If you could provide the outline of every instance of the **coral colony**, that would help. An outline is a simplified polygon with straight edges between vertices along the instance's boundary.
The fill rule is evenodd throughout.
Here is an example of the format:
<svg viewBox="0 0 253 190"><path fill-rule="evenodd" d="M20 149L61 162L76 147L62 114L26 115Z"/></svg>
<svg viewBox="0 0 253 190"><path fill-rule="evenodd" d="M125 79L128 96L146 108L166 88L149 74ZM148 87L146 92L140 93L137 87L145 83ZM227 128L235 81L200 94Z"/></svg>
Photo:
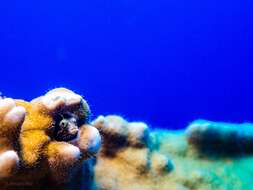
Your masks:
<svg viewBox="0 0 253 190"><path fill-rule="evenodd" d="M252 190L253 170L253 125L248 123L240 124L221 123L202 120L197 120L191 123L184 131L173 131L157 129L150 130L147 124L140 122L130 122L117 115L101 116L90 122L90 110L85 98L65 88L58 88L50 91L44 95L29 102L22 100L1 97L0 104L0 189L36 189L41 190L45 189L88 190L223 190L233 189L240 190Z"/></svg>

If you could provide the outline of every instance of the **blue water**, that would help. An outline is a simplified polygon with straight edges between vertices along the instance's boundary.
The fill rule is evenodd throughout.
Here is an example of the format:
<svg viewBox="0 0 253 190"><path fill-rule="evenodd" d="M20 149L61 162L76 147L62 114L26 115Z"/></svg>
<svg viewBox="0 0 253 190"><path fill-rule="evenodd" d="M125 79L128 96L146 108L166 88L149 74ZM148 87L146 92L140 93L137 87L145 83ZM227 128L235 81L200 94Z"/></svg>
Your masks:
<svg viewBox="0 0 253 190"><path fill-rule="evenodd" d="M154 127L183 128L191 121L198 118L204 118L210 120L236 122L253 121L253 28L252 21L253 15L251 2L234 1L164 0L142 0L138 1L130 0L105 0L48 1L17 1L1 1L0 12L0 62L1 66L0 83L0 90L7 96L30 100L55 87L64 86L84 95L89 102L93 112L93 117L100 114L118 113L132 120L144 120Z"/></svg>

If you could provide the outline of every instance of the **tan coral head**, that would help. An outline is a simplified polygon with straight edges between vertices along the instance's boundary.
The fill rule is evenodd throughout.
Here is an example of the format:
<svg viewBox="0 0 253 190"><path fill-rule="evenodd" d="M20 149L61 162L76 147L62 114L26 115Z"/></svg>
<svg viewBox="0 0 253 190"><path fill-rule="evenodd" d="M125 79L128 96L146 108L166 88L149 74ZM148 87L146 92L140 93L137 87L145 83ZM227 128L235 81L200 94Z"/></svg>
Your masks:
<svg viewBox="0 0 253 190"><path fill-rule="evenodd" d="M80 95L76 94L69 90L65 88L57 88L50 91L42 98L42 102L48 110L55 110L60 107L71 107L77 105L79 105L83 99Z"/></svg>
<svg viewBox="0 0 253 190"><path fill-rule="evenodd" d="M20 139L22 151L22 157L25 164L30 167L34 166L39 161L42 156L46 158L49 157L54 157L48 160L55 160L59 161L58 158L62 158L58 150L63 150L63 144L67 146L67 150L73 149L75 153L77 147L81 156L89 154L95 154L99 148L93 148L96 147L100 147L101 142L100 133L90 133L91 130L86 130L87 127L94 128L89 125L89 120L90 110L88 104L83 97L70 90L63 88L56 88L42 96L33 100L30 103L19 101L19 105L25 106L28 112L27 116L23 125ZM71 156L75 157L79 154L74 154ZM92 139L86 137L90 137L92 135ZM94 129L93 131L98 129Z"/></svg>
<svg viewBox="0 0 253 190"><path fill-rule="evenodd" d="M90 125L89 124L89 120L90 110L88 105L86 101L79 95L67 89L63 88L58 88L48 92L45 96L43 96L41 100L44 106L51 111L52 111L54 120L54 130L53 135L55 140L60 141L70 142L70 143L79 147L82 153L89 154L95 154L99 150L101 143L101 138L99 133L97 129Z"/></svg>

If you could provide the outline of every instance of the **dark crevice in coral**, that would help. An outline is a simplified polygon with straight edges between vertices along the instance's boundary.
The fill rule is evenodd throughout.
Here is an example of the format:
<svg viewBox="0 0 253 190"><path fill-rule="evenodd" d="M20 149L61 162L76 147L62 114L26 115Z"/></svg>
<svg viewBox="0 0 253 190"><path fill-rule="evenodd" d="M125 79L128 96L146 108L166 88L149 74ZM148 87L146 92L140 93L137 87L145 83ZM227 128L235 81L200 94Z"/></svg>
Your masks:
<svg viewBox="0 0 253 190"><path fill-rule="evenodd" d="M127 140L125 136L117 135L109 135L102 132L99 133L102 135L103 139L102 144L103 142L103 147L102 154L109 157L114 157L117 152L122 149L127 147L128 145Z"/></svg>

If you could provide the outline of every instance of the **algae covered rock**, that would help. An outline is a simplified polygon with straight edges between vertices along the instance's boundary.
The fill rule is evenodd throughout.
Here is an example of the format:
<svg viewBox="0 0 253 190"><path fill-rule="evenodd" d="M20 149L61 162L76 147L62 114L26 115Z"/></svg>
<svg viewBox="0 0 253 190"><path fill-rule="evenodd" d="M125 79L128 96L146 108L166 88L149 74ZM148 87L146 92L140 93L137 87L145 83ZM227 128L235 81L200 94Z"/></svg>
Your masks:
<svg viewBox="0 0 253 190"><path fill-rule="evenodd" d="M155 129L148 132L149 139L145 146L138 148L130 145L132 144L127 142L127 132L124 136L125 140L125 144L121 144L120 148L116 149L114 153L109 155L103 153L104 146L97 158L97 164L94 165L94 180L97 185L97 189L106 190L112 189L119 190L131 189L156 190L224 190L228 189L245 190L252 190L251 180L253 180L252 174L253 170L252 162L253 156L250 151L246 154L237 154L239 150L231 153L231 149L235 140L233 134L236 134L241 138L237 139L237 143L241 143L245 147L247 143L251 144L251 124L244 124L240 125L223 123L218 123L202 120L197 120L190 125L186 130L177 130L179 131ZM219 135L213 136L208 132L202 131L203 126L207 126L211 128L211 133L215 132ZM117 121L123 121L124 125L118 125L127 129L129 124L122 118ZM224 144L218 146L210 145L209 142L220 142ZM103 139L109 141L113 144L118 144L114 139ZM199 145L209 151L200 152ZM210 155L213 151L215 155ZM198 134L195 140L195 134Z"/></svg>
<svg viewBox="0 0 253 190"><path fill-rule="evenodd" d="M253 153L253 124L247 123L240 124L236 124L220 122L215 122L204 120L196 120L189 125L186 131L187 138L189 143L198 149L201 153L217 154L236 155L249 154Z"/></svg>

